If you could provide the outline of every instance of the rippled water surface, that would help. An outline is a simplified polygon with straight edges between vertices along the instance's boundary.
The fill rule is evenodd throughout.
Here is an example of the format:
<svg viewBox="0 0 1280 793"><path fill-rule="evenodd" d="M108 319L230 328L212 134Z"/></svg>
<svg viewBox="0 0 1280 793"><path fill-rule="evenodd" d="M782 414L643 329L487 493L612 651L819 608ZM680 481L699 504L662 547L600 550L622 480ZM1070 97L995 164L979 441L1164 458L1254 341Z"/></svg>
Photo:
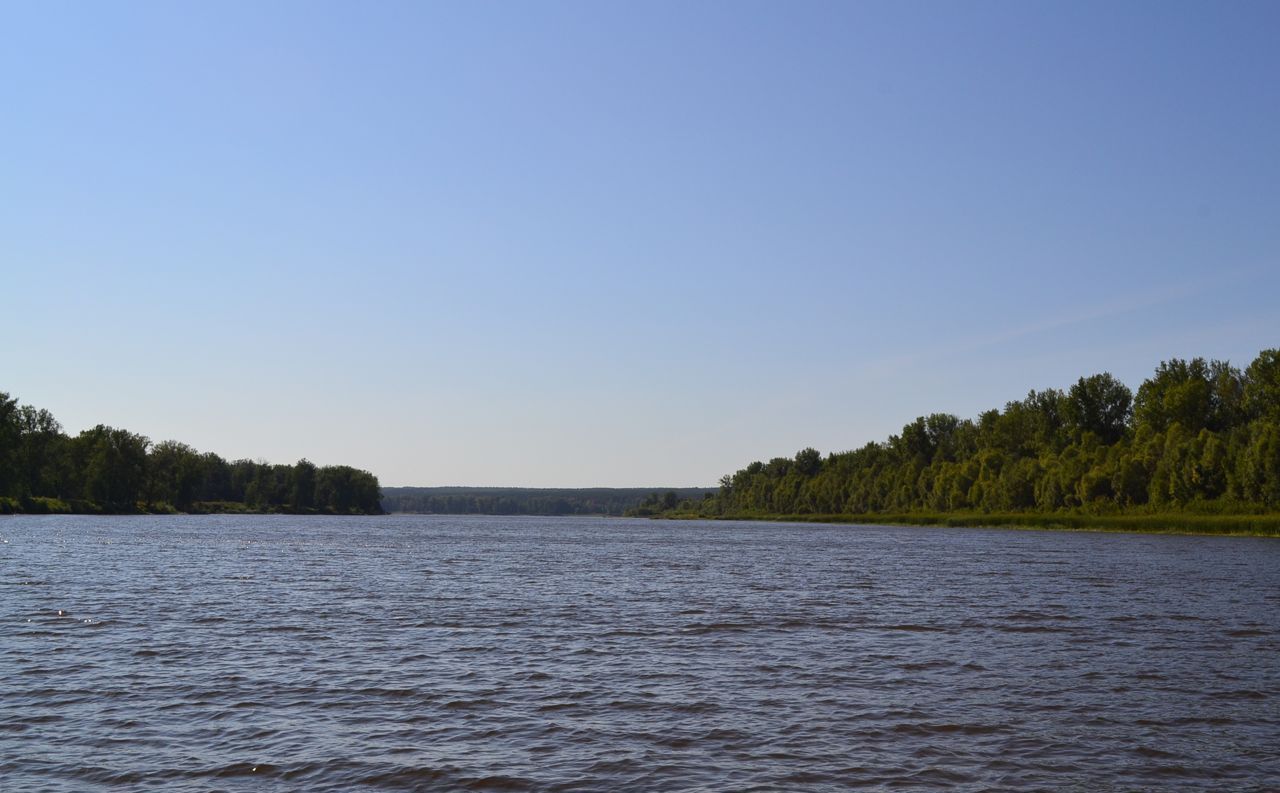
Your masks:
<svg viewBox="0 0 1280 793"><path fill-rule="evenodd" d="M0 517L0 789L18 791L166 790L831 790L857 787L974 790L1280 790L1280 541L1264 539L574 519L455 517L323 518L319 517Z"/></svg>

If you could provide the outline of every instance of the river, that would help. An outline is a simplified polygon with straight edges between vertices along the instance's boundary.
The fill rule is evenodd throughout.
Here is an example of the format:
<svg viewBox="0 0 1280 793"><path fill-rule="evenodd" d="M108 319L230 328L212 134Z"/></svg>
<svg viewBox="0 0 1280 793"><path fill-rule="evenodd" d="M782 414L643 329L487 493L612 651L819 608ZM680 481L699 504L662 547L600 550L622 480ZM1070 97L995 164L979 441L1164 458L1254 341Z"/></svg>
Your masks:
<svg viewBox="0 0 1280 793"><path fill-rule="evenodd" d="M1061 790L1280 789L1280 539L993 530L595 519L420 516L353 518L262 516L103 517L0 517L0 787L7 791L512 790Z"/></svg>

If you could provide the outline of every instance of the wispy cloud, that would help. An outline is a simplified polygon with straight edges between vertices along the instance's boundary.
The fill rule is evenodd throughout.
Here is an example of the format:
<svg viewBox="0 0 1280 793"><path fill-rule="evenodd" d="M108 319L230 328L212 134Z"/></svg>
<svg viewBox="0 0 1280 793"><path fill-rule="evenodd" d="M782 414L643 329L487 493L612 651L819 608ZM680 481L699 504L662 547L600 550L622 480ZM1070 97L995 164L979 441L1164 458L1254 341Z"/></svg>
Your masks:
<svg viewBox="0 0 1280 793"><path fill-rule="evenodd" d="M1017 326L997 328L988 332L940 338L934 343L915 351L870 361L863 369L863 375L877 378L893 376L930 361L964 356L984 349L1006 345L1021 339L1062 329L1122 316L1192 297L1201 290L1196 283L1165 287L1144 295L1132 295L1095 305L1079 306L1067 311L1060 311L1041 320Z"/></svg>

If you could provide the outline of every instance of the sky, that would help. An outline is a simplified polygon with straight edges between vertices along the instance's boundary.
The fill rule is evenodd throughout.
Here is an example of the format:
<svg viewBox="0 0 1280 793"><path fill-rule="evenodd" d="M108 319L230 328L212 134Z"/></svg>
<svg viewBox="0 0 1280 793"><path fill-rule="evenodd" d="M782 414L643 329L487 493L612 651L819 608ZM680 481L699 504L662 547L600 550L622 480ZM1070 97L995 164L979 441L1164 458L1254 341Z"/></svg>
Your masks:
<svg viewBox="0 0 1280 793"><path fill-rule="evenodd" d="M1280 340L1280 4L1264 2L455 2L0 3L0 390L53 412L71 434L102 422L235 458L351 464L377 473L384 485L705 486L757 459L850 449L888 437L917 415L946 411L964 417L1105 370L1136 388L1161 360L1202 356L1244 365Z"/></svg>

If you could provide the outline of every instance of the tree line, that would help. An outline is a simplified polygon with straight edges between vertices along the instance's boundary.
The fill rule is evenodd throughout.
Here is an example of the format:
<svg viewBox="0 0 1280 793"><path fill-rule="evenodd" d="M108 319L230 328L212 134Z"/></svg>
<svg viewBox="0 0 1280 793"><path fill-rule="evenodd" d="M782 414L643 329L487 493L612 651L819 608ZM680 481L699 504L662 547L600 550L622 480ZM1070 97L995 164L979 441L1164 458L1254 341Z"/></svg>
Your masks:
<svg viewBox="0 0 1280 793"><path fill-rule="evenodd" d="M452 487L394 487L384 489L383 506L389 512L449 514L524 515L622 515L633 509L647 497L658 497L646 489L632 488L520 488ZM711 491L704 488L685 488L670 492L673 505L681 498L700 498Z"/></svg>
<svg viewBox="0 0 1280 793"><path fill-rule="evenodd" d="M824 456L810 447L791 457L757 461L721 479L718 493L700 502L686 502L666 511L709 515L822 515L928 512L1025 512L1056 513L1180 512L1253 514L1280 510L1280 350L1268 349L1242 370L1224 361L1197 359L1163 361L1135 392L1108 373L1082 377L1067 390L1045 389L968 420L941 413L917 418L887 440Z"/></svg>
<svg viewBox="0 0 1280 793"><path fill-rule="evenodd" d="M122 429L99 425L70 437L48 411L19 403L6 392L0 392L0 512L160 512L251 511L346 514L381 514L379 482L374 474L347 466L317 466L304 459L291 466L240 459L229 462L215 453L201 453L179 441L151 442L147 437Z"/></svg>

